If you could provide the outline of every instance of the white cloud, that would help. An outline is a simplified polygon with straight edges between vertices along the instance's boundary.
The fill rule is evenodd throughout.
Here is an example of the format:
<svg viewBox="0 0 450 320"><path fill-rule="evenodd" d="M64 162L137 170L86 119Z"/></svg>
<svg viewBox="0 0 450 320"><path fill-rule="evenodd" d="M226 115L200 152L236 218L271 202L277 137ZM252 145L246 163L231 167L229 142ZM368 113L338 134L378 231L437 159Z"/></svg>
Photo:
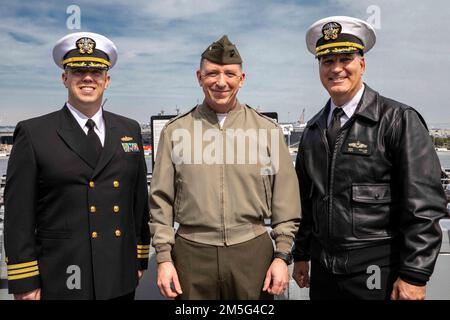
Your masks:
<svg viewBox="0 0 450 320"><path fill-rule="evenodd" d="M327 96L318 79L317 62L306 50L304 38L307 27L316 20L328 15L352 15L367 20L371 14L365 11L371 4L380 7L381 26L376 47L366 56L368 69L365 78L369 85L383 94L417 107L428 122L450 122L450 111L446 108L448 80L445 70L450 70L450 45L444 39L449 30L446 19L450 3L440 0L431 3L419 1L367 1L334 0L317 2L305 1L233 0L227 1L217 0L105 1L89 2L85 0L74 2L81 7L83 30L102 30L115 41L119 49L118 65L111 71L112 83L107 93L109 108L142 122L163 108L172 113L177 106L186 111L202 98L202 93L196 82L195 73L201 53L210 42L226 33L236 43L243 57L247 80L240 94L240 100L268 111L277 111L282 120L299 115L303 107L307 108L307 119L320 109L326 101ZM69 31L65 28L66 4L59 1L23 2L2 4L0 15L0 40L3 44L0 53L0 94L5 98L0 101L0 113L7 113L9 122L14 123L21 119L53 110L64 102L66 93L60 83L58 70L51 58L51 50L57 39ZM17 40L10 34L19 34L34 40L28 44ZM27 15L17 14L24 11L33 13Z"/></svg>
<svg viewBox="0 0 450 320"><path fill-rule="evenodd" d="M159 17L165 19L190 19L200 15L214 13L220 10L223 10L232 4L234 1L215 1L193 0L166 0L164 1L150 1L143 4L143 12L150 14L148 15Z"/></svg>

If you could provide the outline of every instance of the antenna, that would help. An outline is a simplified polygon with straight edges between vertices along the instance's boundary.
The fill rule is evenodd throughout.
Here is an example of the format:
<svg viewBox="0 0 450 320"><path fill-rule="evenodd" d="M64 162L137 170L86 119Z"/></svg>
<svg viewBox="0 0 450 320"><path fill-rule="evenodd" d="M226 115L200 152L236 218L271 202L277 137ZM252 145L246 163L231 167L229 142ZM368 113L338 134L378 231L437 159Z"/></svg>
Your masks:
<svg viewBox="0 0 450 320"><path fill-rule="evenodd" d="M302 112L299 118L299 121L297 121L301 124L304 124L305 122L305 108L303 108Z"/></svg>

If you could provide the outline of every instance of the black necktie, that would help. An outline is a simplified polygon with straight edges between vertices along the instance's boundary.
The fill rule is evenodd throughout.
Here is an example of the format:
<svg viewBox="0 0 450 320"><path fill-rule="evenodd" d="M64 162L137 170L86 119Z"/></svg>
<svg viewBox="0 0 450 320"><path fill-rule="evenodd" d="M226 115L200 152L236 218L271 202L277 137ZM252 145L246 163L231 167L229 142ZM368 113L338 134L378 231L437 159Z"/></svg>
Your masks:
<svg viewBox="0 0 450 320"><path fill-rule="evenodd" d="M92 119L88 119L85 125L89 128L87 136L89 145L90 144L92 151L95 155L96 162L97 162L99 158L103 148L100 140L98 136L94 130L95 124L95 123Z"/></svg>
<svg viewBox="0 0 450 320"><path fill-rule="evenodd" d="M344 111L339 107L338 107L334 109L331 122L327 130L327 139L330 151L330 153L333 153L335 143L339 130L341 127L341 123L340 118L344 115Z"/></svg>

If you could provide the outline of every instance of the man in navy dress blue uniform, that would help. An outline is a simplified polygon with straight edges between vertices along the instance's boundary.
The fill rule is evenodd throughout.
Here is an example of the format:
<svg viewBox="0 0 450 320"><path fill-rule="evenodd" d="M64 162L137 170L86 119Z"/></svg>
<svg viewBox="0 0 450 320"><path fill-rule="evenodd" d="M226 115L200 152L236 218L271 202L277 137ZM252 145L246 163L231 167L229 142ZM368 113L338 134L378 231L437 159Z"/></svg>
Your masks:
<svg viewBox="0 0 450 320"><path fill-rule="evenodd" d="M53 57L57 65L64 69L62 80L68 91L68 101L61 110L39 117L19 122L14 133L14 144L8 166L5 193L5 246L7 258L9 291L18 299L95 299L134 298L135 289L148 263L149 240L146 168L139 125L136 121L102 110L103 94L111 80L108 71L117 62L117 51L113 42L104 36L95 33L81 32L67 35L58 41L53 50Z"/></svg>

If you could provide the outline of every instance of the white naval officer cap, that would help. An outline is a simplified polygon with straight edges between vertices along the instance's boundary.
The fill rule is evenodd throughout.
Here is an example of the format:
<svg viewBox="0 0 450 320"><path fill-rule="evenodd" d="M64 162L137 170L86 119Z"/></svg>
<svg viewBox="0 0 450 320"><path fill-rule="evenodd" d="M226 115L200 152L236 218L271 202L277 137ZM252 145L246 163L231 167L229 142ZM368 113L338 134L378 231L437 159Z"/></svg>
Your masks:
<svg viewBox="0 0 450 320"><path fill-rule="evenodd" d="M69 34L58 40L53 49L53 59L58 66L63 69L67 67L109 69L113 67L117 60L117 49L115 45L111 40L104 36L96 33L88 32L79 32Z"/></svg>
<svg viewBox="0 0 450 320"><path fill-rule="evenodd" d="M306 34L306 41L308 50L317 57L327 54L334 54L359 52L363 54L369 51L374 45L376 41L376 34L374 29L371 25L364 21L356 18L345 16L332 16L317 21L310 26Z"/></svg>

